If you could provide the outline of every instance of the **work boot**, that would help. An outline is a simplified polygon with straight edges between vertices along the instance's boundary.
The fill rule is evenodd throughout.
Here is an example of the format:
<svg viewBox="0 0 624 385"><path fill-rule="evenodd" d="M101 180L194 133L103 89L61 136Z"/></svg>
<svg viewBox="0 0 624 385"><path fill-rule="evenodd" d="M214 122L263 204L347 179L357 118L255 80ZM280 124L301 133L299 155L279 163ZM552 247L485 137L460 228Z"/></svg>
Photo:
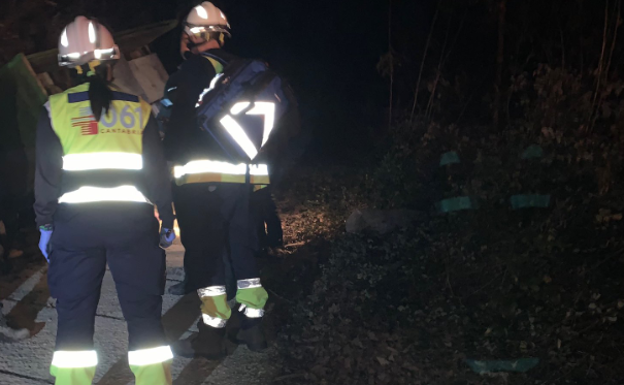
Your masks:
<svg viewBox="0 0 624 385"><path fill-rule="evenodd" d="M262 318L250 318L241 314L241 328L237 333L234 342L238 344L245 344L252 352L260 352L268 348L262 327Z"/></svg>
<svg viewBox="0 0 624 385"><path fill-rule="evenodd" d="M226 349L224 344L225 328L214 328L206 325L200 320L198 327L200 332L182 341L178 341L172 345L172 349L175 356L190 358L202 357L211 360L222 360L226 355Z"/></svg>

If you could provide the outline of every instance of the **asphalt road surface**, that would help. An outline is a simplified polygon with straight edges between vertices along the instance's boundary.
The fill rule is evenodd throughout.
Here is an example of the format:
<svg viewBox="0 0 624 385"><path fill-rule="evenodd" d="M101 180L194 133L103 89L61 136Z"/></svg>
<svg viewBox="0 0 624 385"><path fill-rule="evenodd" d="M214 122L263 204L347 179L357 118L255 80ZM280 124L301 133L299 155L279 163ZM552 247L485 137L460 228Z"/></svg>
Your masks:
<svg viewBox="0 0 624 385"><path fill-rule="evenodd" d="M0 343L0 385L30 385L53 384L54 379L49 373L49 365L53 354L57 319L54 303L49 294L46 278L47 266L39 264L26 269L13 276L0 278L0 298L4 304L3 312L16 323L31 330L32 338L16 343ZM204 359L193 359L175 358L173 366L174 385L198 385L202 384L239 385L269 384L276 373L276 353L273 347L261 354L251 352L245 347L229 346L230 356L219 362L211 362ZM102 385L120 385L135 384L127 363L127 330L117 298L112 276L108 271L104 279L95 328L95 342L98 353L99 363L94 383ZM184 338L194 331L199 314L199 303L196 295L190 294L183 298L165 294L163 308L163 322L169 338L173 340ZM167 253L167 288L183 279L182 262L184 249L177 243Z"/></svg>

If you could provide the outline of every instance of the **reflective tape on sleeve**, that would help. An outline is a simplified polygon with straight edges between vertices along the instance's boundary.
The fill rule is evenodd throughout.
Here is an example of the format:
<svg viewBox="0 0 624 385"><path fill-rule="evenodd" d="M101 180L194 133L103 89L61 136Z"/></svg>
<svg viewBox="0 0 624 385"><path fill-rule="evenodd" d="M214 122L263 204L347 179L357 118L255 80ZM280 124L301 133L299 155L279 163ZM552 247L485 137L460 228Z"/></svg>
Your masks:
<svg viewBox="0 0 624 385"><path fill-rule="evenodd" d="M129 365L134 366L143 366L152 365L165 362L173 359L172 349L168 346L163 346L157 348L132 351L128 352L128 357Z"/></svg>
<svg viewBox="0 0 624 385"><path fill-rule="evenodd" d="M98 360L96 351L56 351L54 353L51 365L58 368L65 368L69 369L80 368L88 368L97 366Z"/></svg>
<svg viewBox="0 0 624 385"><path fill-rule="evenodd" d="M86 186L72 192L66 193L59 198L59 203L68 203L72 204L83 203L106 202L138 202L152 204L135 186L122 186L114 188L108 188L88 187Z"/></svg>

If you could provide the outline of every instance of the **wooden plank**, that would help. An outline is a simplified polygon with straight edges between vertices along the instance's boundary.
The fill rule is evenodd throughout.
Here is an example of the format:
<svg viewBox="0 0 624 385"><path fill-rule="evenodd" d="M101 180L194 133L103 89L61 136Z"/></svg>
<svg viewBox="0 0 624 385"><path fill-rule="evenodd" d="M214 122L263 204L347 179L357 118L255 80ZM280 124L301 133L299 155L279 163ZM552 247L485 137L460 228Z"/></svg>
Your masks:
<svg viewBox="0 0 624 385"><path fill-rule="evenodd" d="M26 56L22 55L20 55L22 61L27 70L32 76L36 83L39 87L44 96L48 97L48 94L45 88L37 76L37 75L34 70Z"/></svg>
<svg viewBox="0 0 624 385"><path fill-rule="evenodd" d="M114 70L114 80L113 85L117 88L124 92L142 97L143 99L147 99L147 96L141 85L137 80L129 64L130 63L123 58L116 63Z"/></svg>
<svg viewBox="0 0 624 385"><path fill-rule="evenodd" d="M154 103L162 98L164 94L164 89L168 79L168 75L161 62L156 54L151 54L146 56L133 60L128 63L131 70L138 83L139 83L145 94L146 100L149 104Z"/></svg>

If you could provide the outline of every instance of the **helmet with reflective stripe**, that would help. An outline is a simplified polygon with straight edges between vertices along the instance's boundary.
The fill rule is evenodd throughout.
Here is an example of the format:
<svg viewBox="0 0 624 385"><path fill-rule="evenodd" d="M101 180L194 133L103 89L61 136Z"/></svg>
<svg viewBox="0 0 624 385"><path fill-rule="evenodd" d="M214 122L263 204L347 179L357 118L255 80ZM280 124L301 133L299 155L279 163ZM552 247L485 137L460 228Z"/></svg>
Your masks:
<svg viewBox="0 0 624 385"><path fill-rule="evenodd" d="M58 61L60 66L66 66L71 68L84 65L94 61L100 61L115 60L120 58L120 52L119 48L115 43L109 30L94 20L89 19L83 16L79 16L64 29L59 40L59 50Z"/></svg>
<svg viewBox="0 0 624 385"><path fill-rule="evenodd" d="M229 23L224 13L211 2L206 1L201 4L193 8L185 20L184 29L185 33L191 36L195 36L208 41L210 33L223 33L229 37L231 36Z"/></svg>

